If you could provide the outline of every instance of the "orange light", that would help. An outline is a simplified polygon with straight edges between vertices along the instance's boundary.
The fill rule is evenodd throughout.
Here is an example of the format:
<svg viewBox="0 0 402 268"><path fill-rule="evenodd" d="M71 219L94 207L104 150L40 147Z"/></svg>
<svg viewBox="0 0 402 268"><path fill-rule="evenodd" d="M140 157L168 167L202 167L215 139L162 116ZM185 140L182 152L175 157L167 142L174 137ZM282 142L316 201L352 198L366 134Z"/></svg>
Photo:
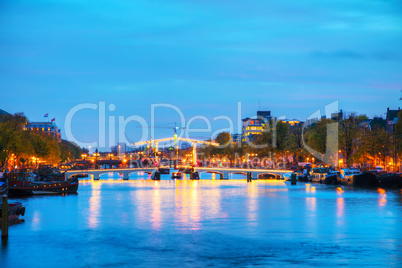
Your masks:
<svg viewBox="0 0 402 268"><path fill-rule="evenodd" d="M385 194L386 192L384 189L380 188L377 189L377 190L379 194Z"/></svg>

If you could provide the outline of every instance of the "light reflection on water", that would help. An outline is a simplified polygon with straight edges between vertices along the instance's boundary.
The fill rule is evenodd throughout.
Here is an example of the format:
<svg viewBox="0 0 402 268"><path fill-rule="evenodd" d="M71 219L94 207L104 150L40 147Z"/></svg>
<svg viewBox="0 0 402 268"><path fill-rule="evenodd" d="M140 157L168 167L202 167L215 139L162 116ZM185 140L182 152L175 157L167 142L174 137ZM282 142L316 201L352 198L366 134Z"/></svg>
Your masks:
<svg viewBox="0 0 402 268"><path fill-rule="evenodd" d="M90 228L96 228L98 224L98 220L100 211L101 190L100 192L101 183L97 181L95 181L90 185L92 186L91 195L89 202L88 224L89 229Z"/></svg>
<svg viewBox="0 0 402 268"><path fill-rule="evenodd" d="M3 247L0 257L4 267L27 267L34 263L43 263L37 266L49 267L52 263L59 263L59 267L76 267L114 265L131 266L134 262L138 266L179 266L184 262L186 266L205 266L298 265L344 265L357 266L367 264L385 266L398 266L401 262L402 221L400 216L402 211L401 191L379 189L368 190L299 183L292 187L289 182L262 180L247 183L244 176L237 180L214 180L214 174L205 175L210 180L171 180L169 175L163 175L161 181L148 180L149 176L139 175L132 180L123 181L120 176L104 177L99 181L81 180L78 195L39 197L20 199L27 208L24 223L10 227L10 243ZM46 251L47 260L41 258Z"/></svg>

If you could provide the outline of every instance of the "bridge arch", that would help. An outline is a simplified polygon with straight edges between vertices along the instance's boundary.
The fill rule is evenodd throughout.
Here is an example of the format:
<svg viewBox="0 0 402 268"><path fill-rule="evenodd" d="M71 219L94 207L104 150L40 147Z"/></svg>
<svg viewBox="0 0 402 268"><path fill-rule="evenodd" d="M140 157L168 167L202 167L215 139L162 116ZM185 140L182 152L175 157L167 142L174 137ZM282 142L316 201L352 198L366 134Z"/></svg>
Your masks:
<svg viewBox="0 0 402 268"><path fill-rule="evenodd" d="M133 178L132 177L132 176L137 175L139 177L146 177L151 175L152 177L152 171L144 170L139 170L137 171L129 172L127 175L128 178L131 179L135 179Z"/></svg>
<svg viewBox="0 0 402 268"><path fill-rule="evenodd" d="M266 172L268 173L261 173L257 175L257 178L260 180L268 179L269 180L275 179L276 180L280 180L281 178L282 177L278 174L272 173Z"/></svg>
<svg viewBox="0 0 402 268"><path fill-rule="evenodd" d="M79 179L92 178L93 178L93 175L91 173L85 172L81 172L83 173L77 173L71 174L67 176L69 180L70 179L75 178Z"/></svg>
<svg viewBox="0 0 402 268"><path fill-rule="evenodd" d="M153 174L152 173L154 172L150 171L144 170L141 170L137 171L129 172L128 175L139 173Z"/></svg>
<svg viewBox="0 0 402 268"><path fill-rule="evenodd" d="M121 179L122 177L123 179L124 175L122 172L114 171L110 171L102 173L101 174L100 172L98 176L100 180L103 176L104 178L106 174L108 178L109 179L111 178L109 177L115 178L115 174L118 174Z"/></svg>
<svg viewBox="0 0 402 268"><path fill-rule="evenodd" d="M230 174L236 174L247 175L247 172L240 171L237 171L229 173Z"/></svg>
<svg viewBox="0 0 402 268"><path fill-rule="evenodd" d="M241 178L236 178L235 174L236 175L240 175L247 176L247 172L245 171L236 171L228 173L228 179L239 179Z"/></svg>
<svg viewBox="0 0 402 268"><path fill-rule="evenodd" d="M203 173L218 174L220 178L218 179L223 179L224 175L222 172L215 171L211 171L207 170L209 171L200 171L199 173L201 177L202 172Z"/></svg>

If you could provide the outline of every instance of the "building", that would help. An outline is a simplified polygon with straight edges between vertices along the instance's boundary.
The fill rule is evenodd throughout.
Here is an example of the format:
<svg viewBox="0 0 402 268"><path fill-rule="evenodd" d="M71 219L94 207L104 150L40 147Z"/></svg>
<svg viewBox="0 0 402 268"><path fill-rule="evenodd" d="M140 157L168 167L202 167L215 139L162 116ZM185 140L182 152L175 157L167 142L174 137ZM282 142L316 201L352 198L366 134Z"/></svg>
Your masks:
<svg viewBox="0 0 402 268"><path fill-rule="evenodd" d="M249 118L249 117L242 119L243 124L242 129L241 140L240 138L240 134L235 134L232 136L233 142L234 143L238 144L238 142L249 143L247 142L255 140L256 136L260 135L266 130L267 122L271 120L272 119L271 112L272 111L257 111L257 115L256 118ZM237 135L239 136L234 136Z"/></svg>
<svg viewBox="0 0 402 268"><path fill-rule="evenodd" d="M281 121L288 124L290 127L293 127L298 124L301 123L300 120L294 119L286 119L282 120L279 121Z"/></svg>
<svg viewBox="0 0 402 268"><path fill-rule="evenodd" d="M388 108L387 107L386 120L386 131L390 133L393 133L395 129L395 124L397 123L398 119L398 113L401 111L399 107L398 110L391 110Z"/></svg>
<svg viewBox="0 0 402 268"><path fill-rule="evenodd" d="M126 143L119 143L115 146L111 146L111 150L114 155L118 156L123 155L127 152L129 148L127 147Z"/></svg>
<svg viewBox="0 0 402 268"><path fill-rule="evenodd" d="M340 112L336 113L331 113L331 119L337 121L339 121L343 119L343 112L341 108Z"/></svg>
<svg viewBox="0 0 402 268"><path fill-rule="evenodd" d="M54 122L28 122L25 127L26 130L29 130L44 133L53 136L59 143L61 140L61 131Z"/></svg>
<svg viewBox="0 0 402 268"><path fill-rule="evenodd" d="M267 122L267 121L272 119L271 112L272 111L257 111L257 118L262 119L266 122Z"/></svg>
<svg viewBox="0 0 402 268"><path fill-rule="evenodd" d="M265 129L265 123L263 119L258 119L248 118L249 117L242 119L243 124L242 129L242 142L245 143L255 140L255 139L257 135L261 135Z"/></svg>
<svg viewBox="0 0 402 268"><path fill-rule="evenodd" d="M240 143L241 143L242 138L242 134L232 134L232 140L233 144L238 145Z"/></svg>

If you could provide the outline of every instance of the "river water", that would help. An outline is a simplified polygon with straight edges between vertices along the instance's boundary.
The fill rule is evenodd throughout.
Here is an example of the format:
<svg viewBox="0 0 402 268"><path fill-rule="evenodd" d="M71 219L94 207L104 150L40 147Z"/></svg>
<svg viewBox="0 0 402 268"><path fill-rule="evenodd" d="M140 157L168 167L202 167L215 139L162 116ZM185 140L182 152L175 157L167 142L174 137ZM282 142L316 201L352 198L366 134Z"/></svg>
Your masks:
<svg viewBox="0 0 402 268"><path fill-rule="evenodd" d="M240 174L230 180L216 180L210 175L203 175L201 181L181 180L171 180L169 175L162 175L162 181L151 181L148 176L134 175L128 182L111 174L101 177L101 181L81 180L77 194L61 196L38 196L9 200L22 202L26 207L25 221L10 227L8 243L2 243L0 258L0 267L203 267L296 266L359 266L402 267L402 199L401 190L361 189L301 183L291 187L290 182L261 180L248 183Z"/></svg>

